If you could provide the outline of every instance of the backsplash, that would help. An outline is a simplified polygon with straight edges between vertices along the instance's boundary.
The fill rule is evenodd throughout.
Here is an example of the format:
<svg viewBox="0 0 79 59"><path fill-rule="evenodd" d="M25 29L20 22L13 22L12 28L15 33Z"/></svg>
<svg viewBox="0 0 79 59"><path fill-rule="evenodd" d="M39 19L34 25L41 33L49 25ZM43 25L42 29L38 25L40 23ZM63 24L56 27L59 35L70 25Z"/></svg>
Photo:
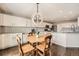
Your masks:
<svg viewBox="0 0 79 59"><path fill-rule="evenodd" d="M68 28L62 28L60 32L79 32L79 26L75 27L72 27L72 26Z"/></svg>
<svg viewBox="0 0 79 59"><path fill-rule="evenodd" d="M77 22L68 22L70 23L65 23L57 24L57 32L71 32L78 31L79 29L78 24L77 26Z"/></svg>

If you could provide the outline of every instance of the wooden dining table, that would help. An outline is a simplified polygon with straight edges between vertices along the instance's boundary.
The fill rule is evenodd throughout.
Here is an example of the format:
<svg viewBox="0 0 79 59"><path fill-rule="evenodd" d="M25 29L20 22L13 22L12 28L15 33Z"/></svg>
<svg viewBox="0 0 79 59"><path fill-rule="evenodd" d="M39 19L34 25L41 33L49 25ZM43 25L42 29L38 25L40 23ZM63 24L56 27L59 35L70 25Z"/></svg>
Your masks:
<svg viewBox="0 0 79 59"><path fill-rule="evenodd" d="M45 42L46 37L52 34L43 34L41 35L35 35L27 36L27 38L28 42L32 44L32 45L35 49L35 55L37 55L37 47L35 47L39 44L37 43L41 43Z"/></svg>
<svg viewBox="0 0 79 59"><path fill-rule="evenodd" d="M38 35L40 36L36 35L28 36L27 40L28 38L28 42L30 42L32 44L38 42L40 43L45 41L45 38L49 35L51 34L46 34L42 35Z"/></svg>

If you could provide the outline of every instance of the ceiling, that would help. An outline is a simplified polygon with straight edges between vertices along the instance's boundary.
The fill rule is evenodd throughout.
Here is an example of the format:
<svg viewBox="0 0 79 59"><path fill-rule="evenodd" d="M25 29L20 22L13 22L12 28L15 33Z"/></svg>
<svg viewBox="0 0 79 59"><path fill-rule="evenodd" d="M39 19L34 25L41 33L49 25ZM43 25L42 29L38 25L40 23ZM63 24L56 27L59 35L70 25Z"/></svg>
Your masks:
<svg viewBox="0 0 79 59"><path fill-rule="evenodd" d="M40 3L39 6L39 11L43 17L43 20L46 21L51 22L55 22L67 20L77 20L77 18L79 15L79 3ZM24 17L31 19L32 17L36 12L36 4L34 3L0 3L0 8L3 14L4 13L10 14L14 15Z"/></svg>

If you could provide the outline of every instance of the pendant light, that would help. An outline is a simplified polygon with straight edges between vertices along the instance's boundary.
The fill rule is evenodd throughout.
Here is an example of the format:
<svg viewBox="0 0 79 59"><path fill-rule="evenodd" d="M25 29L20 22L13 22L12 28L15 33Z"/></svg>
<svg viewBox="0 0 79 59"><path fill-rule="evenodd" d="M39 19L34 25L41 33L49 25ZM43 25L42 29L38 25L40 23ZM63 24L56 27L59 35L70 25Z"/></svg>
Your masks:
<svg viewBox="0 0 79 59"><path fill-rule="evenodd" d="M36 13L33 15L32 20L35 25L40 25L43 21L43 19L40 13L39 12L39 3L36 3L37 9Z"/></svg>

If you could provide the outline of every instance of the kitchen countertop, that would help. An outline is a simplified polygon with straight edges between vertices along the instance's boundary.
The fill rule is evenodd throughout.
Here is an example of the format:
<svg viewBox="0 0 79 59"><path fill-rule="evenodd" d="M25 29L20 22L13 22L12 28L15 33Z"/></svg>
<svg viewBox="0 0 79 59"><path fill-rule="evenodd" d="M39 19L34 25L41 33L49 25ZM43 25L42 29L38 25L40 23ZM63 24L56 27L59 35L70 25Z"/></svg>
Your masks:
<svg viewBox="0 0 79 59"><path fill-rule="evenodd" d="M79 33L79 32L52 32L55 33Z"/></svg>
<svg viewBox="0 0 79 59"><path fill-rule="evenodd" d="M31 29L32 29L35 28L34 29L38 28L43 29L43 27L27 27L17 26L0 26L0 34L4 34L11 33L27 33L31 31Z"/></svg>

